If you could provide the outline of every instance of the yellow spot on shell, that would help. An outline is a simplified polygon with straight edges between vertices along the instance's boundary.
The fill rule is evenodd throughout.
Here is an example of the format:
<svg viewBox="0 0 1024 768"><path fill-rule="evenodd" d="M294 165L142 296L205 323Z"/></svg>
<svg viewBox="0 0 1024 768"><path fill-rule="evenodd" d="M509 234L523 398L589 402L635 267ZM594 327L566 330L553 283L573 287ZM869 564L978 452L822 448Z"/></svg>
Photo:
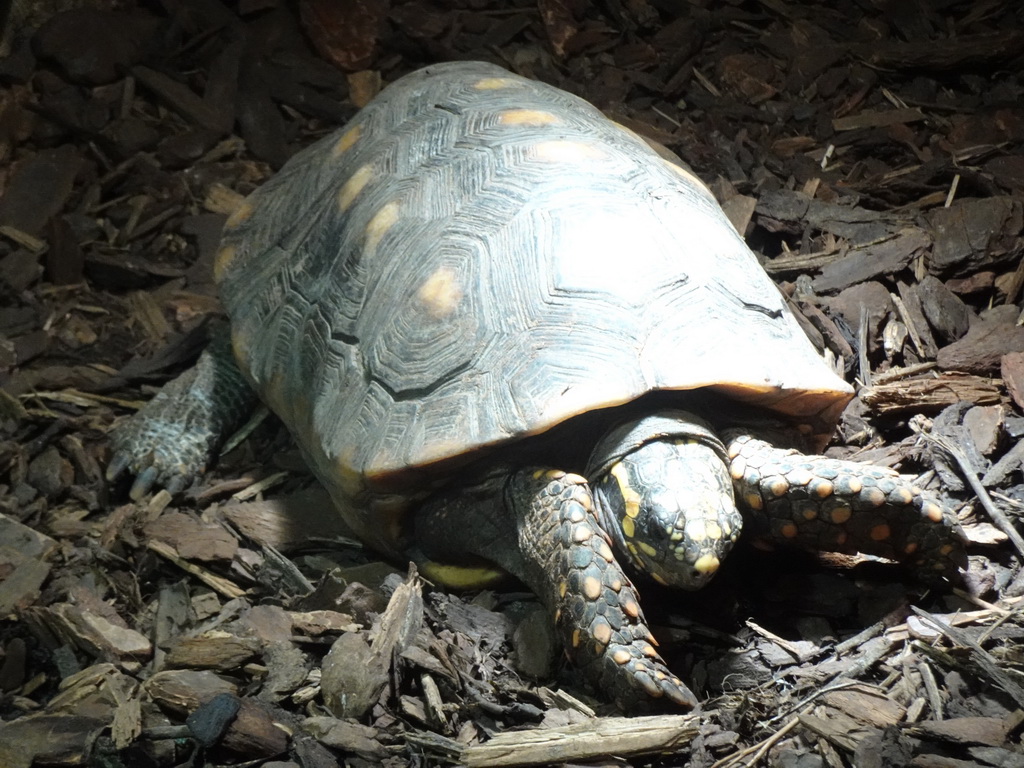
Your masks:
<svg viewBox="0 0 1024 768"><path fill-rule="evenodd" d="M641 497L637 492L630 487L628 471L623 463L619 462L611 467L610 472L617 482L622 496L624 500L626 514L628 518L637 518L639 514ZM625 528L625 519L623 523Z"/></svg>
<svg viewBox="0 0 1024 768"><path fill-rule="evenodd" d="M399 205L395 200L383 206L372 218L367 224L365 232L366 236L365 247L368 252L375 251L381 240L390 228L397 222L399 214Z"/></svg>
<svg viewBox="0 0 1024 768"><path fill-rule="evenodd" d="M504 111L499 114L499 123L506 125L541 126L557 124L563 122L555 115L547 111L528 109L514 109Z"/></svg>
<svg viewBox="0 0 1024 768"><path fill-rule="evenodd" d="M839 525L846 523L850 518L852 514L851 507L838 507L830 511L829 518L832 523Z"/></svg>
<svg viewBox="0 0 1024 768"><path fill-rule="evenodd" d="M891 533L890 528L887 524L880 524L871 528L870 533L870 538L874 541L883 541L889 538Z"/></svg>
<svg viewBox="0 0 1024 768"><path fill-rule="evenodd" d="M602 161L607 159L605 152L597 146L580 141L562 140L549 140L533 145L529 151L531 156L541 161L555 163L578 163Z"/></svg>
<svg viewBox="0 0 1024 768"><path fill-rule="evenodd" d="M361 135L361 126L357 125L344 132L332 148L332 157L336 158L348 151L354 145Z"/></svg>
<svg viewBox="0 0 1024 768"><path fill-rule="evenodd" d="M483 78L475 83L473 87L478 90L494 90L508 87L514 84L515 80L511 78L499 77Z"/></svg>
<svg viewBox="0 0 1024 768"><path fill-rule="evenodd" d="M248 220L252 215L255 209L250 200L244 200L234 209L225 222L224 226L227 230L236 228Z"/></svg>
<svg viewBox="0 0 1024 768"><path fill-rule="evenodd" d="M613 653L612 657L615 662L620 665L624 665L628 663L632 658L630 654L625 649L620 649Z"/></svg>
<svg viewBox="0 0 1024 768"><path fill-rule="evenodd" d="M679 164L662 158L664 166L693 186L697 187L701 192L713 198L713 194L707 186L696 176L686 168Z"/></svg>
<svg viewBox="0 0 1024 768"><path fill-rule="evenodd" d="M421 286L417 292L417 298L424 306L428 314L435 319L443 319L452 313L457 307L463 295L463 291L458 279L458 275L450 267L442 266L433 272Z"/></svg>
<svg viewBox="0 0 1024 768"><path fill-rule="evenodd" d="M338 194L338 206L340 211L346 211L358 195L370 180L373 175L373 169L371 165L367 164L362 166L354 172L352 176L345 182Z"/></svg>
<svg viewBox="0 0 1024 768"><path fill-rule="evenodd" d="M216 253L214 258L213 271L215 282L219 283L223 280L224 276L230 265L237 255L237 248L233 245L223 245Z"/></svg>
<svg viewBox="0 0 1024 768"><path fill-rule="evenodd" d="M694 570L702 574L711 574L716 573L721 563L718 558L711 554L706 554L697 560L693 566Z"/></svg>
<svg viewBox="0 0 1024 768"><path fill-rule="evenodd" d="M584 579L582 586L582 591L585 597L590 600L596 600L601 596L602 590L601 582L596 578L592 577L588 577Z"/></svg>

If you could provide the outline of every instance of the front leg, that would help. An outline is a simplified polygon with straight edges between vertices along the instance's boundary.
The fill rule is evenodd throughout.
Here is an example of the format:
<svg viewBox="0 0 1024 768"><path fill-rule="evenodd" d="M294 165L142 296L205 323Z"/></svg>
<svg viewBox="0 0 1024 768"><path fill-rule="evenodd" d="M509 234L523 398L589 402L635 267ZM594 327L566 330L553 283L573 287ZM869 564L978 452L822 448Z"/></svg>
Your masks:
<svg viewBox="0 0 1024 768"><path fill-rule="evenodd" d="M667 698L681 707L692 708L698 702L686 685L668 670L656 650L633 587L617 561L595 513L594 499L584 477L555 470L529 469L490 479L481 485L427 503L416 517L416 539L424 554L431 559L465 562L466 555L475 555L496 564L528 585L553 615L569 658L581 669L589 683L626 710L646 703L652 698Z"/></svg>
<svg viewBox="0 0 1024 768"><path fill-rule="evenodd" d="M776 448L767 442L739 433L728 434L727 447L737 502L749 513L750 531L772 541L825 551L871 554L907 563L921 570L925 579L935 576L953 577L967 563L962 544L963 534L953 513L928 493L908 482L894 470Z"/></svg>

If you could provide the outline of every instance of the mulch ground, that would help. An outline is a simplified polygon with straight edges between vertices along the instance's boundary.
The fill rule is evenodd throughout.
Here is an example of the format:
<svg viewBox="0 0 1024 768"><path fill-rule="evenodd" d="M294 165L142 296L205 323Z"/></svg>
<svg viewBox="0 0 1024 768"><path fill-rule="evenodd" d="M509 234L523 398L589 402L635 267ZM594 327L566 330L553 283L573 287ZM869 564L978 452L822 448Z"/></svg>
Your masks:
<svg viewBox="0 0 1024 768"><path fill-rule="evenodd" d="M580 765L1024 767L1024 623L1021 618L1024 411L1024 8L1015 0L873 1L728 0L344 1L100 0L88 3L16 2L7 24L0 71L0 767L240 765L316 768L344 765ZM219 308L211 280L212 258L226 214L298 149L344 123L386 83L426 62L481 58L580 94L635 131L679 154L709 185L777 281L812 339L859 388L828 453L896 467L947 498L965 526L972 562L961 586L928 590L891 564L783 555L740 546L710 590L685 597L639 582L663 656L705 701L702 712L625 718L580 688L533 597L518 590L447 595L360 547L340 525L275 418L258 419L200 482L176 498L163 491L131 504L125 484L105 481L109 430L194 359Z"/></svg>

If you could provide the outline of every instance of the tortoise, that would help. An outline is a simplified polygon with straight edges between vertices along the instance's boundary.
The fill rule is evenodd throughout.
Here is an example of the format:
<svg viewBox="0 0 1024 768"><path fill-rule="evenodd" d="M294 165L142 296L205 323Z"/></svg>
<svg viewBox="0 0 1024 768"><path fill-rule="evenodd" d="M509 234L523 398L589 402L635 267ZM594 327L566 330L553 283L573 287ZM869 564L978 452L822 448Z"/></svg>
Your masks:
<svg viewBox="0 0 1024 768"><path fill-rule="evenodd" d="M211 345L194 370L172 382L116 433L109 477L132 470L136 499L158 482L176 492L203 470L222 439L253 404L254 392L284 421L345 520L366 542L393 559L413 559L431 580L467 588L510 573L532 589L551 613L567 650L589 683L627 709L658 697L692 708L697 698L660 659L627 570L682 589L698 589L712 577L740 533L744 516L757 537L813 548L866 552L910 563L933 579L952 575L963 561L956 521L948 509L893 471L777 447L779 433L813 449L823 447L852 392L807 339L775 287L703 183L579 97L480 61L431 65L394 81L340 130L299 153L227 218L214 272L231 327L230 341Z"/></svg>

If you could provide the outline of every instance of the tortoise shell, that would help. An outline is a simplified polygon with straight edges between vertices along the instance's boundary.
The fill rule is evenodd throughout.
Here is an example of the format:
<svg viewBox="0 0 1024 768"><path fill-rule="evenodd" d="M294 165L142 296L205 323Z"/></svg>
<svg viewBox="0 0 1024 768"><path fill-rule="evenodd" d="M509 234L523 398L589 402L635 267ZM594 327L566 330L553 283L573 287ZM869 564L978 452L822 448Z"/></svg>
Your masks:
<svg viewBox="0 0 1024 768"><path fill-rule="evenodd" d="M653 391L710 388L783 414L817 435L828 435L851 390L824 362L788 311L780 294L706 188L682 167L657 155L643 140L576 96L485 63L459 62L426 67L390 84L344 128L301 152L229 217L215 272L232 325L235 355L265 401L283 419L351 522L364 532L378 525L367 510L389 506L400 516L405 502L460 459L547 430L576 415L625 404ZM391 534L371 533L385 547Z"/></svg>

